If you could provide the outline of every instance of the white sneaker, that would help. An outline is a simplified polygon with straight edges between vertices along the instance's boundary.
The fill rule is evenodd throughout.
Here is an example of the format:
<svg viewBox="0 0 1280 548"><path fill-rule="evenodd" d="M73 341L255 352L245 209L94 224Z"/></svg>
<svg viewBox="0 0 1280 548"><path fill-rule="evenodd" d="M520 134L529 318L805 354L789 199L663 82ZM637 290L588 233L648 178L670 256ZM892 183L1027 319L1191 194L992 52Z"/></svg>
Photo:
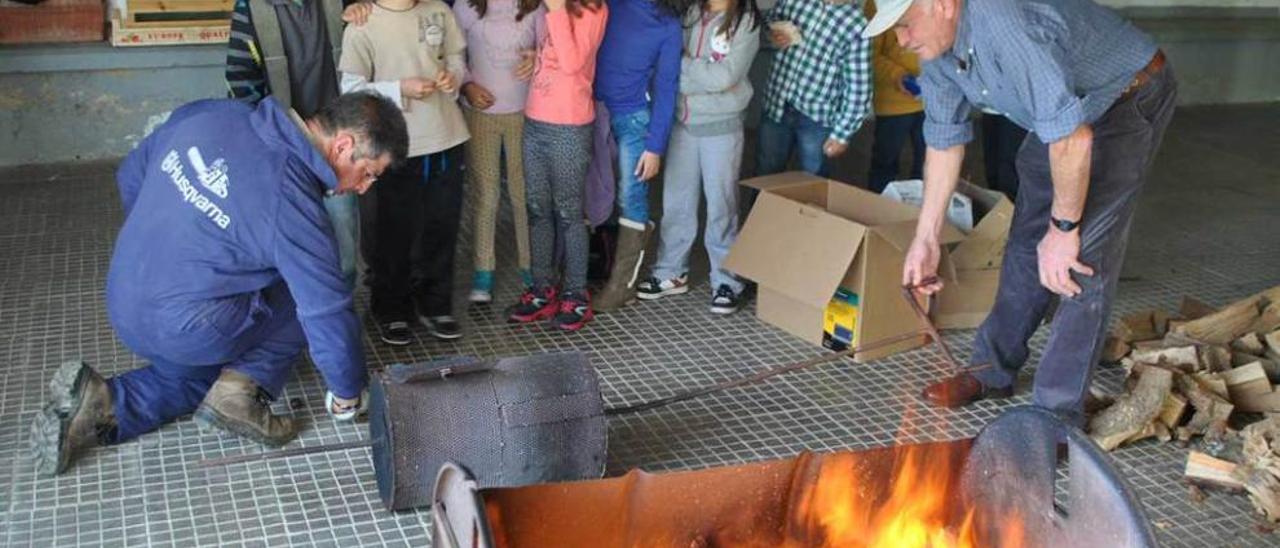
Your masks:
<svg viewBox="0 0 1280 548"><path fill-rule="evenodd" d="M492 303L492 295L491 291L483 289L472 289L468 298L470 303L483 304Z"/></svg>
<svg viewBox="0 0 1280 548"><path fill-rule="evenodd" d="M672 279L660 280L655 277L651 277L637 285L637 297L642 300L656 300L666 296L682 294L689 291L687 273Z"/></svg>

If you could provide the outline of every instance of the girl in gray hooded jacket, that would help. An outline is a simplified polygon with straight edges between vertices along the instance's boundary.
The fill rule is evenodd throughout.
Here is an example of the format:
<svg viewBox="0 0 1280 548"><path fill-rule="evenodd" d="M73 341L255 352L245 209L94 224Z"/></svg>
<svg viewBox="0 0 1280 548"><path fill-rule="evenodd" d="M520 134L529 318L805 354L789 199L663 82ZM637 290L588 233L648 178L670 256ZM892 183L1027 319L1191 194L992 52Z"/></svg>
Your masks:
<svg viewBox="0 0 1280 548"><path fill-rule="evenodd" d="M707 201L707 221L704 238L710 262L711 312L725 314L737 311L743 284L721 265L738 233L737 185L744 141L743 118L753 92L747 73L759 47L759 22L763 20L755 0L701 0L684 21L685 48L680 79L677 118L669 144L663 189L663 214L660 226L660 243L651 276L637 287L637 297L647 301L688 291L688 258L697 231L699 203L704 195Z"/></svg>

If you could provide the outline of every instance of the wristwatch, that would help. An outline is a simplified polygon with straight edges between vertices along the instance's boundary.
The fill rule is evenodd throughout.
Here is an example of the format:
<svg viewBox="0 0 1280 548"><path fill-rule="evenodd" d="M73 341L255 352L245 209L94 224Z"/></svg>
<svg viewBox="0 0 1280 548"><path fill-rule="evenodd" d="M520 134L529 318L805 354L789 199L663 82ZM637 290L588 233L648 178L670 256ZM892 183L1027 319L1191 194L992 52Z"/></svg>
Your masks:
<svg viewBox="0 0 1280 548"><path fill-rule="evenodd" d="M1059 230L1063 232L1070 232L1078 228L1080 224L1080 221L1071 221L1057 218L1051 216L1051 224Z"/></svg>

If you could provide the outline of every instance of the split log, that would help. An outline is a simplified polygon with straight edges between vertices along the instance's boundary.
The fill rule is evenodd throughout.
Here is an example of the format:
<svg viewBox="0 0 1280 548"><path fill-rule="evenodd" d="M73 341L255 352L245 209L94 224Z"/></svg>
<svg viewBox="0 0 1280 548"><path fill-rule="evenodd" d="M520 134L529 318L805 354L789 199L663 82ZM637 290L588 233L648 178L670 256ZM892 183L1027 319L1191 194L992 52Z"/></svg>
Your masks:
<svg viewBox="0 0 1280 548"><path fill-rule="evenodd" d="M1226 423L1234 409L1233 405L1225 398L1203 387L1199 380L1184 374L1176 374L1175 379L1175 384L1179 392L1186 397L1195 411L1190 421L1185 428L1186 435L1197 435L1202 434L1218 423ZM1179 429L1179 439L1188 439L1182 435L1183 429Z"/></svg>
<svg viewBox="0 0 1280 548"><path fill-rule="evenodd" d="M1140 369L1138 382L1133 391L1118 398L1116 403L1100 412L1091 419L1088 425L1092 438L1104 449L1109 451L1140 432L1160 414L1165 399L1172 389L1173 383L1173 373L1165 369L1154 367Z"/></svg>
<svg viewBox="0 0 1280 548"><path fill-rule="evenodd" d="M1188 407L1188 403L1186 399L1174 392L1170 392L1164 401L1159 415L1157 419L1171 430L1176 428L1181 422L1185 414Z"/></svg>
<svg viewBox="0 0 1280 548"><path fill-rule="evenodd" d="M1227 389L1232 401L1246 396L1270 394L1273 390L1265 371L1258 361L1250 364L1225 371L1219 374L1220 378L1226 383Z"/></svg>
<svg viewBox="0 0 1280 548"><path fill-rule="evenodd" d="M1200 365L1199 355L1195 346L1181 346L1168 348L1148 348L1138 347L1134 348L1130 356L1137 363L1149 365L1165 365L1186 372L1192 372L1198 370Z"/></svg>
<svg viewBox="0 0 1280 548"><path fill-rule="evenodd" d="M1131 348L1128 343L1121 338L1113 334L1108 334L1105 340L1101 358L1102 363L1108 363L1106 364L1116 363L1129 354Z"/></svg>
<svg viewBox="0 0 1280 548"><path fill-rule="evenodd" d="M1280 298L1273 299L1262 309L1255 323L1250 328L1250 332L1267 333L1280 329Z"/></svg>
<svg viewBox="0 0 1280 548"><path fill-rule="evenodd" d="M1169 327L1169 323L1171 319L1170 315L1166 312L1162 310L1154 310L1151 314L1151 321L1153 330L1157 335L1158 338L1162 338L1167 334Z"/></svg>
<svg viewBox="0 0 1280 548"><path fill-rule="evenodd" d="M1217 309L1193 297L1184 296L1181 302L1179 310L1179 315L1182 320L1191 321L1216 313Z"/></svg>
<svg viewBox="0 0 1280 548"><path fill-rule="evenodd" d="M1127 315L1120 318L1120 322L1114 329L1117 337L1127 343L1149 340L1158 339L1164 336L1163 332L1158 332L1153 319L1155 311L1144 311Z"/></svg>
<svg viewBox="0 0 1280 548"><path fill-rule="evenodd" d="M1213 457L1207 454L1192 450L1189 454L1184 472L1184 479L1192 484L1208 485L1233 490L1242 490L1245 485L1234 475L1237 468L1235 463Z"/></svg>
<svg viewBox="0 0 1280 548"><path fill-rule="evenodd" d="M1197 373L1192 375L1198 385L1205 390L1214 394L1223 400L1230 401L1230 393L1228 389L1226 381L1222 379L1220 375L1215 373Z"/></svg>
<svg viewBox="0 0 1280 548"><path fill-rule="evenodd" d="M1231 343L1231 348L1235 351L1255 356L1262 356L1266 350L1266 347L1261 336L1257 333L1251 332L1242 336Z"/></svg>
<svg viewBox="0 0 1280 548"><path fill-rule="evenodd" d="M1256 295L1233 304L1214 313L1179 326L1175 333L1207 344L1228 344L1250 331L1259 317L1261 311L1269 302L1263 302L1263 297Z"/></svg>
<svg viewBox="0 0 1280 548"><path fill-rule="evenodd" d="M1262 337L1266 347L1264 355L1270 359L1280 361L1280 330L1274 330Z"/></svg>
<svg viewBox="0 0 1280 548"><path fill-rule="evenodd" d="M1247 426L1241 431L1243 463L1233 474L1235 478L1240 480L1257 510L1272 522L1280 521L1280 419L1272 417Z"/></svg>
<svg viewBox="0 0 1280 548"><path fill-rule="evenodd" d="M1232 352L1231 363L1232 367L1237 367L1254 363L1259 363L1267 374L1273 384L1280 384L1280 361L1274 360L1240 352Z"/></svg>
<svg viewBox="0 0 1280 548"><path fill-rule="evenodd" d="M1200 367L1204 370L1212 372L1218 372L1228 370L1232 368L1231 358L1232 354L1227 347L1215 345L1206 345L1198 349L1198 353L1200 362Z"/></svg>
<svg viewBox="0 0 1280 548"><path fill-rule="evenodd" d="M1149 423L1137 433L1124 440L1120 443L1125 445L1151 438L1156 438L1163 442L1169 442L1172 438L1170 429L1158 418Z"/></svg>
<svg viewBox="0 0 1280 548"><path fill-rule="evenodd" d="M1242 395L1237 398L1233 398L1232 402L1236 409L1243 412L1258 413L1280 413L1280 386L1273 386L1271 392L1264 394L1258 394Z"/></svg>

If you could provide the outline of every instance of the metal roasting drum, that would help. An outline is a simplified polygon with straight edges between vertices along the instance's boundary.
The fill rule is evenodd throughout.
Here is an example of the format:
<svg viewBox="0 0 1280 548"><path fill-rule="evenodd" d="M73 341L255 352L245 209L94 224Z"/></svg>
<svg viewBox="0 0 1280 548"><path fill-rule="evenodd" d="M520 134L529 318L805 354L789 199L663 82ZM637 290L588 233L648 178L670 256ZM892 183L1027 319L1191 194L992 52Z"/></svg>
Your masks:
<svg viewBox="0 0 1280 548"><path fill-rule="evenodd" d="M463 464L479 487L504 487L602 477L605 465L607 428L597 374L582 353L549 354L484 361L473 358L452 358L420 364L391 366L371 382L370 433L373 460L379 493L388 510L397 510L431 505L435 477L446 460Z"/></svg>

